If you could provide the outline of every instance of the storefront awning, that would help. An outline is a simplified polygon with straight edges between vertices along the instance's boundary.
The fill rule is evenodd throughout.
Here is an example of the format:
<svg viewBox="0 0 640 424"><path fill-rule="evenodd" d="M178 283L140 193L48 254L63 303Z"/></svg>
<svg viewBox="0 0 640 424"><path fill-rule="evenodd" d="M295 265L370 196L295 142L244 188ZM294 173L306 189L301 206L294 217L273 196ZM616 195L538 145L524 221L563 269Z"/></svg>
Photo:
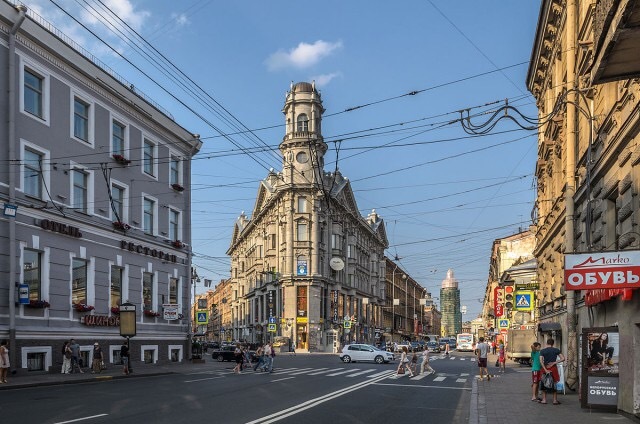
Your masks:
<svg viewBox="0 0 640 424"><path fill-rule="evenodd" d="M539 323L538 327L538 331L540 332L559 331L561 330L561 324L556 322L546 322L544 323Z"/></svg>

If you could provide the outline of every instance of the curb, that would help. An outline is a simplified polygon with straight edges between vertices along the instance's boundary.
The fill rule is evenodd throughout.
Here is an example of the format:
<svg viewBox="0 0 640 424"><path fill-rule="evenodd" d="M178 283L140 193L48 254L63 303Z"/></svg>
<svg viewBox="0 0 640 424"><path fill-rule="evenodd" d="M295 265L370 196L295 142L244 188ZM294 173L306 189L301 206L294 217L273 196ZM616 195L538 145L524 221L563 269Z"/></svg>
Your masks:
<svg viewBox="0 0 640 424"><path fill-rule="evenodd" d="M69 380L41 381L37 382L9 385L4 385L0 386L0 391L17 389L38 387L63 385L83 383L94 383L106 381L110 381L116 379L125 379L151 377L174 374L176 373L172 371L164 371L166 372L147 373L128 375L106 375Z"/></svg>

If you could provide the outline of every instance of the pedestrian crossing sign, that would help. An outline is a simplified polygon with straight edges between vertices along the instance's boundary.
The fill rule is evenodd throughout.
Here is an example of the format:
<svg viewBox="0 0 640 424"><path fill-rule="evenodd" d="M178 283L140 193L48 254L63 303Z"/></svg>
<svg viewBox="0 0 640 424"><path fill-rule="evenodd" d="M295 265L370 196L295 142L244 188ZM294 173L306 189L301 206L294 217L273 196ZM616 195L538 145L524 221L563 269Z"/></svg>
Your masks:
<svg viewBox="0 0 640 424"><path fill-rule="evenodd" d="M517 291L515 294L515 305L514 309L517 311L529 311L533 310L534 302L534 291Z"/></svg>
<svg viewBox="0 0 640 424"><path fill-rule="evenodd" d="M277 324L268 324L268 332L272 332L273 333L277 332L276 328L277 326Z"/></svg>
<svg viewBox="0 0 640 424"><path fill-rule="evenodd" d="M351 327L352 322L350 321L346 321L345 319L344 324L344 328L346 329L350 329Z"/></svg>
<svg viewBox="0 0 640 424"><path fill-rule="evenodd" d="M507 319L500 319L498 323L498 327L501 329L505 329L509 328L509 320Z"/></svg>
<svg viewBox="0 0 640 424"><path fill-rule="evenodd" d="M208 324L208 311L204 310L198 310L196 313L196 324L199 325L204 325Z"/></svg>

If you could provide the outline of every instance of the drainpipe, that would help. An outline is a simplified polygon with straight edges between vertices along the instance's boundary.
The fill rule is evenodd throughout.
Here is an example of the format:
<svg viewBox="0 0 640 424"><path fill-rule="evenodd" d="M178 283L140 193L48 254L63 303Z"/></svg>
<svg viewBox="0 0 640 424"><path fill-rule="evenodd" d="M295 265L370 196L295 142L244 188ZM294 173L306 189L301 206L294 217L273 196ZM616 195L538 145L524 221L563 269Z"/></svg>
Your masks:
<svg viewBox="0 0 640 424"><path fill-rule="evenodd" d="M16 8L19 14L17 19L9 32L8 69L8 157L10 161L8 165L9 175L9 204L15 204L15 188L16 180L15 176L16 172L13 166L12 160L16 159L16 143L17 145L15 124L16 116L16 82L15 45L16 35L26 16L27 8L23 5L18 5ZM17 258L16 251L17 244L16 239L16 218L9 218L9 324L10 362L14 367L17 365L16 358L16 301L16 281L14 281L17 269L15 263Z"/></svg>
<svg viewBox="0 0 640 424"><path fill-rule="evenodd" d="M567 44L566 48L567 54L567 89L569 93L567 105L567 135L566 158L565 225L565 253L573 253L575 249L574 245L575 209L574 199L576 183L576 160L577 128L576 124L578 97L576 82L576 72L577 34L576 29L577 9L576 0L567 0L567 15L566 26ZM575 291L569 289L566 293L567 309L566 323L567 333L567 374L566 383L572 389L577 382L577 345L575 297Z"/></svg>
<svg viewBox="0 0 640 424"><path fill-rule="evenodd" d="M189 223L189 227L185 229L188 234L187 265L187 276L189 284L189 290L193 284L194 295L193 299L195 304L195 284L192 265L193 251L191 220L191 181L191 171L192 159L202 145L199 134L193 134L194 140L190 140L193 144L188 159L185 163L183 175L183 184L185 184L184 211L189 211L189 215L185 221ZM191 303L191 298L190 289L189 291L188 323L188 339L187 358L192 361L193 357L192 347L193 339L193 330L195 322L192 322L192 317L194 313L192 309L196 310ZM188 188L185 179L188 175Z"/></svg>

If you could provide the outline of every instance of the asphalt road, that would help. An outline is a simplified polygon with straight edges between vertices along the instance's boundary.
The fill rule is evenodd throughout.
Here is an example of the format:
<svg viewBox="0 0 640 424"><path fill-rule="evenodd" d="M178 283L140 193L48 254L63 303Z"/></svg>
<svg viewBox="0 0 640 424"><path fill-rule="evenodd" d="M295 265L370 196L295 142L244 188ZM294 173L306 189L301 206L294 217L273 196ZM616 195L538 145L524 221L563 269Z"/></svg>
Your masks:
<svg viewBox="0 0 640 424"><path fill-rule="evenodd" d="M394 375L397 364L343 363L334 355L280 355L276 356L274 374L246 371L241 375L232 374L233 363L211 361L188 372L157 377L110 380L92 383L30 388L3 392L0 407L1 421L12 423L116 423L120 424L213 422L218 423L336 423L417 422L464 423L468 421L471 383L478 370L472 354L451 352L452 359L434 353L432 365L437 374L412 378Z"/></svg>

